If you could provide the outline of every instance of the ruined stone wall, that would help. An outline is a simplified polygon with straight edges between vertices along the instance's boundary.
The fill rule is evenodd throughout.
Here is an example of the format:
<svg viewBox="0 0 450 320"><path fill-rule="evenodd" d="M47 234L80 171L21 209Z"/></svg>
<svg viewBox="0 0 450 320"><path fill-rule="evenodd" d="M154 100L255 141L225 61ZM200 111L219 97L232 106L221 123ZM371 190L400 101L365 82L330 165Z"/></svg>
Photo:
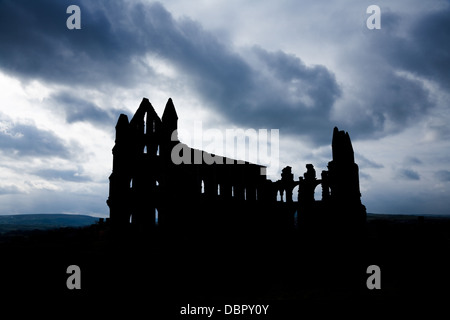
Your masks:
<svg viewBox="0 0 450 320"><path fill-rule="evenodd" d="M296 224L293 216L297 213L300 221L344 221L346 216L350 221L365 220L365 208L361 205L359 186L359 170L354 158L352 145L348 134L335 128L333 132L332 149L333 158L328 165L328 171L323 171L319 180L312 164L306 165L307 170L303 176L295 181L290 166L283 169L279 180L272 182L260 173L263 166L227 158L221 158L201 150L191 148L180 142L176 134L178 117L171 99L167 102L162 118L158 116L148 100L145 97L130 122L125 114L121 114L116 126L116 138L113 150L113 169L110 178L110 190L107 202L110 208L110 222L116 226L131 226L140 231L149 230L154 227L157 219L160 228L202 230L245 230L254 229L267 230L293 228ZM172 156L174 150L189 161L178 164L174 163ZM314 190L320 183L322 187L322 201L314 201ZM295 186L299 186L297 202L293 200L292 194ZM221 161L210 164L204 161L214 156ZM277 202L277 192L281 199Z"/></svg>
<svg viewBox="0 0 450 320"><path fill-rule="evenodd" d="M213 217L219 217L222 212L230 217L239 212L238 207L243 207L242 202L254 203L258 201L265 202L269 201L268 187L271 183L261 172L262 166L227 158L212 164L206 164L203 159L214 156L204 151L190 148L174 138L173 133L177 128L177 116L171 100L167 103L162 119L159 118L148 100L144 99L130 123L126 115L120 115L116 128L116 143L113 149L113 171L110 177L110 195L107 202L110 208L110 218L112 223L122 225L130 223L144 228L151 228L155 223L156 210L158 214L158 224L162 226L184 226L192 224L201 225L205 221L213 222ZM191 164L184 163L176 164L171 160L171 153L176 145L181 151L190 154ZM217 220L225 220L224 216Z"/></svg>

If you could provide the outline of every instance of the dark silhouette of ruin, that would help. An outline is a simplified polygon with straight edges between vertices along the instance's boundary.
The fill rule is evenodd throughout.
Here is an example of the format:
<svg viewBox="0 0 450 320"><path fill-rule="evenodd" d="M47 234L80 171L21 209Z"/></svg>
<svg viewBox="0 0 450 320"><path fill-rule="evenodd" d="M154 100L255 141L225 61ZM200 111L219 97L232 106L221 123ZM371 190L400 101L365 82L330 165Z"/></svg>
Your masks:
<svg viewBox="0 0 450 320"><path fill-rule="evenodd" d="M307 164L303 175L295 178L290 166L282 168L280 180L272 181L265 176L263 166L220 157L212 165L206 162L212 154L190 148L178 141L176 134L177 116L172 100L168 101L162 119L157 115L148 100L144 99L130 122L125 114L118 119L108 203L111 211L109 220L82 229L34 230L19 236L0 232L0 250L4 263L0 265L4 295L22 303L25 294L32 301L41 296L43 305L51 301L66 302L69 308L100 298L100 313L110 309L115 313L120 306L128 315L131 310L160 315L156 319L179 318L181 306L191 305L204 306L268 301L271 309L270 318L292 318L291 310L300 318L306 314L305 307L313 306L314 313L327 305L334 315L339 306L349 307L346 312L357 306L373 310L385 305L390 313L393 305L419 305L428 299L435 305L439 298L445 303L450 282L448 258L450 219L433 217L368 215L367 222L365 208L361 203L358 172L349 135L334 128L332 142L332 158L326 170L318 173L312 164ZM64 272L72 263L81 267L81 290L68 290L65 285L68 275ZM368 268L372 264L381 267L381 291L367 288ZM171 155L174 149L196 162L175 164Z"/></svg>
<svg viewBox="0 0 450 320"><path fill-rule="evenodd" d="M228 158L224 158L182 145L176 134L178 117L172 99L168 100L161 119L157 114L148 99L144 98L130 122L125 114L120 115L116 127L116 138L113 150L113 169L110 178L110 189L107 203L110 209L110 223L117 229L131 228L140 232L150 232L158 223L158 229L169 232L174 230L216 234L223 232L232 232L236 234L281 233L297 228L308 230L315 226L336 228L357 229L365 222L366 211L360 200L358 165L354 161L354 154L349 134L334 127L332 142L332 160L328 164L328 170L322 171L319 179L312 164L307 164L305 174L296 181L289 166L282 170L281 179L274 182L266 178L264 166ZM198 159L189 163L174 164L170 154L177 144L181 153L190 152L190 159ZM316 201L313 194L319 184L322 189L322 201ZM205 163L205 156L215 157L216 162L212 164ZM298 201L293 201L293 190L298 185Z"/></svg>

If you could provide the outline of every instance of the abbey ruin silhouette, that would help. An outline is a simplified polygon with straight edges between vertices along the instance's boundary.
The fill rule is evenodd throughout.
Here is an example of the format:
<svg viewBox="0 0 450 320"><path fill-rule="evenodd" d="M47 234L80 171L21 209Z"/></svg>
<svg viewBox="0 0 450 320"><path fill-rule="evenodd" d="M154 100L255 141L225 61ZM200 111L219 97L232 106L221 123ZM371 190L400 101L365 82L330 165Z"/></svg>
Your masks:
<svg viewBox="0 0 450 320"><path fill-rule="evenodd" d="M221 163L208 164L203 161L206 151L185 147L182 152L191 152L191 159L203 159L199 164L174 164L171 158L172 148L180 143L176 135L178 117L172 99L168 100L161 119L157 114L148 99L144 98L131 120L124 114L120 114L116 127L116 138L113 150L113 168L110 177L110 189L107 203L110 209L110 223L116 228L131 228L140 232L151 232L157 223L159 230L186 230L215 233L220 231L241 233L280 232L317 224L326 224L332 227L358 228L365 221L366 210L361 201L358 166L354 160L354 154L349 134L334 127L332 139L332 159L328 164L328 170L322 171L319 179L312 164L307 164L305 174L296 181L289 165L283 169L279 181L270 181L263 173L264 166L227 158ZM315 201L314 192L320 184L323 198ZM293 190L298 185L298 201L293 201Z"/></svg>

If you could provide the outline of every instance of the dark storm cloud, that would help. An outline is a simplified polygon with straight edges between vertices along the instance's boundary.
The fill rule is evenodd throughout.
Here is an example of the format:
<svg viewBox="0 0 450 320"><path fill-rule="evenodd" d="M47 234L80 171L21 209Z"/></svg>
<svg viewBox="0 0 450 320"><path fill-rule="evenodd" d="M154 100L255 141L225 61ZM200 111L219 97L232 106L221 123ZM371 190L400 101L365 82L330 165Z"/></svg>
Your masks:
<svg viewBox="0 0 450 320"><path fill-rule="evenodd" d="M405 157L404 163L407 165L420 165L424 163L419 159L419 158L411 156L410 156L406 158Z"/></svg>
<svg viewBox="0 0 450 320"><path fill-rule="evenodd" d="M436 105L436 101L422 80L431 80L446 91L450 86L450 35L447 31L450 26L450 8L440 11L424 11L419 18L408 25L402 16L402 12L396 13L383 9L382 18L382 28L378 30L363 29L364 36L357 49L352 52L346 52L346 62L351 61L354 68L360 70L352 80L358 83L358 94L356 102L361 112L347 115L351 121L350 130L354 131L353 137L380 137L385 135L399 132L425 118Z"/></svg>
<svg viewBox="0 0 450 320"><path fill-rule="evenodd" d="M0 67L10 73L22 76L60 83L77 85L114 83L120 85L126 85L141 74L142 65L136 62L140 68L135 67L133 57L142 47L138 41L130 41L133 37L133 30L127 26L114 26L109 18L118 18L113 15L121 12L126 13L119 1L97 2L91 6L89 2L51 0L29 1L20 0L14 1L5 0L0 2L0 42L2 46L0 53ZM81 30L68 30L66 26L66 20L69 16L66 12L67 7L72 4L79 5L81 9ZM116 19L115 23L119 24L123 19ZM111 11L113 17L108 16Z"/></svg>
<svg viewBox="0 0 450 320"><path fill-rule="evenodd" d="M91 102L81 98L73 96L71 93L65 92L61 92L52 96L48 99L49 107L54 107L63 112L67 123L84 122L88 122L96 126L106 126L112 129L120 113L125 113L125 111L116 109L103 110L95 104Z"/></svg>
<svg viewBox="0 0 450 320"><path fill-rule="evenodd" d="M435 177L440 181L445 182L449 182L450 180L450 171L448 170L440 170L435 173Z"/></svg>
<svg viewBox="0 0 450 320"><path fill-rule="evenodd" d="M68 85L101 87L108 84L125 87L141 85L156 74L144 61L147 57L156 56L172 65L188 80L186 84L204 100L204 104L232 123L244 127L280 129L281 133L309 136L306 140L319 144L329 144L330 129L341 124L330 121L330 115L335 103L343 94L333 73L324 66L306 66L300 58L282 51L271 52L259 47L248 49L245 55L241 55L196 22L186 18L176 20L160 3L108 1L61 1L57 0L23 1L0 1L0 68L22 78L35 78ZM412 28L409 38L400 37L393 31L401 25L400 15L383 11L382 30L370 31L370 41L358 49L357 55L350 54L347 58L368 67L367 73L360 72L361 79L355 78L360 96L352 102L359 105L360 113L346 115L345 129L351 132L353 138L380 136L400 131L424 115L434 104L422 82L397 74L398 70L430 78L443 85L448 84L449 40L446 32L448 12L425 14ZM101 123L109 122L111 115L91 103L68 97L57 96L64 106L67 122L86 121ZM66 25L66 9L69 4L78 4L81 9L81 30L67 30ZM79 105L77 109L70 109L75 104Z"/></svg>
<svg viewBox="0 0 450 320"><path fill-rule="evenodd" d="M423 77L436 82L444 89L450 88L450 32L450 7L434 11L420 17L410 30L408 38L393 37L392 41L398 45L386 50L393 62L403 69L411 72L416 75Z"/></svg>
<svg viewBox="0 0 450 320"><path fill-rule="evenodd" d="M378 163L369 159L358 153L356 153L356 160L360 167L366 168L370 168L377 169L384 168L384 165Z"/></svg>
<svg viewBox="0 0 450 320"><path fill-rule="evenodd" d="M61 180L73 182L88 182L92 180L88 177L80 175L78 171L74 170L64 170L46 169L42 169L34 172L33 173L38 176L45 179L50 180Z"/></svg>
<svg viewBox="0 0 450 320"><path fill-rule="evenodd" d="M386 135L400 132L409 126L414 125L419 121L424 118L435 104L429 92L420 81L407 78L396 73L396 66L390 64L390 61L386 61L379 65L370 66L371 70L370 76L359 81L358 104L355 109L361 111L357 113L348 112L346 115L348 122L346 125L347 130L352 133L352 138L366 138L381 137Z"/></svg>
<svg viewBox="0 0 450 320"><path fill-rule="evenodd" d="M26 156L35 157L52 157L69 158L71 153L63 141L52 132L50 131L40 129L32 125L24 124L16 124L5 130L0 131L0 151L4 153L5 155L13 157L22 157Z"/></svg>
<svg viewBox="0 0 450 320"><path fill-rule="evenodd" d="M307 66L297 57L281 52L268 52L261 48L254 47L251 52L262 69L258 70L253 67L242 57L194 21L186 18L177 20L159 3L147 4L137 3L128 4L116 1L79 2L82 12L82 30L68 30L65 25L67 2L46 0L38 3L21 1L17 2L3 1L1 5L0 28L0 41L7 44L0 52L0 68L23 77L39 78L44 80L81 86L97 82L101 85L110 82L123 86L134 85L144 73L147 77L151 70L143 67L142 60L147 53L155 54L174 65L189 78L193 89L201 95L215 111L234 123L248 127L265 128L277 128L295 134L331 127L327 122L329 111L340 92L333 74L323 66ZM68 122L84 121L107 122L111 116L91 103L60 95L54 98L62 102ZM325 144L329 139L327 132L323 136Z"/></svg>
<svg viewBox="0 0 450 320"><path fill-rule="evenodd" d="M225 61L228 67L226 72L211 68L204 69L197 83L199 92L215 107L217 112L228 118L232 123L246 127L280 129L282 134L297 134L302 135L311 134L315 142L329 144L331 125L329 121L329 115L334 102L340 95L340 90L332 73L323 66L307 66L296 56L287 54L281 51L275 52L269 52L259 47L255 47L248 50L248 54L253 60L252 66L244 60L233 55L223 56L221 61Z"/></svg>
<svg viewBox="0 0 450 320"><path fill-rule="evenodd" d="M359 173L360 178L363 179L368 180L372 180L372 176L361 171Z"/></svg>
<svg viewBox="0 0 450 320"><path fill-rule="evenodd" d="M373 104L372 113L376 120L376 123L382 123L388 120L395 124L401 131L401 126L408 124L413 120L423 115L433 105L429 98L429 93L420 82L413 80L404 78L389 72L386 73L382 83L379 83L379 86L374 88L372 99Z"/></svg>
<svg viewBox="0 0 450 320"><path fill-rule="evenodd" d="M321 65L307 66L295 55L287 54L281 51L275 52L269 52L259 47L254 47L251 51L255 57L259 68L251 73L254 78L253 87L248 88L247 95L242 96L237 105L248 105L247 109L252 111L247 113L237 109L234 115L236 122L240 119L255 126L273 126L286 133L305 134L313 133L314 139L320 143L329 143L331 126L329 120L330 112L334 103L341 95L341 91L336 81L334 74Z"/></svg>
<svg viewBox="0 0 450 320"><path fill-rule="evenodd" d="M415 171L411 169L403 168L405 169L399 169L397 172L397 174L398 178L408 180L420 180L420 175Z"/></svg>

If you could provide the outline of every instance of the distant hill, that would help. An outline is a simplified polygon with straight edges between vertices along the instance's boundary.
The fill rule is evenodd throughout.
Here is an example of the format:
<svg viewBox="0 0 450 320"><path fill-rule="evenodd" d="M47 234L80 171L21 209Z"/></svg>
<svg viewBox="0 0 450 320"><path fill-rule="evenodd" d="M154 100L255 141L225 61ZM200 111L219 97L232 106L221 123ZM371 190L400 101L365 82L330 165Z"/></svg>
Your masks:
<svg viewBox="0 0 450 320"><path fill-rule="evenodd" d="M99 218L85 215L57 214L20 214L16 215L0 215L0 234L13 231L43 230L66 227L78 227L87 226L96 223Z"/></svg>
<svg viewBox="0 0 450 320"><path fill-rule="evenodd" d="M16 215L0 215L0 235L10 232L18 232L36 230L45 230L68 227L79 227L88 226L96 223L99 219L99 218L86 215L62 214L18 214ZM384 214L379 214L367 213L367 222L378 221L382 220L394 223L417 222L420 216L416 215ZM422 218L428 222L435 221L450 221L450 216L426 215Z"/></svg>
<svg viewBox="0 0 450 320"><path fill-rule="evenodd" d="M400 221L406 222L409 221L417 221L419 218L427 220L448 220L450 219L450 215L436 214L421 214L423 215L417 214L391 214L371 213L367 213L367 222L369 222L375 220L390 220L399 222Z"/></svg>

